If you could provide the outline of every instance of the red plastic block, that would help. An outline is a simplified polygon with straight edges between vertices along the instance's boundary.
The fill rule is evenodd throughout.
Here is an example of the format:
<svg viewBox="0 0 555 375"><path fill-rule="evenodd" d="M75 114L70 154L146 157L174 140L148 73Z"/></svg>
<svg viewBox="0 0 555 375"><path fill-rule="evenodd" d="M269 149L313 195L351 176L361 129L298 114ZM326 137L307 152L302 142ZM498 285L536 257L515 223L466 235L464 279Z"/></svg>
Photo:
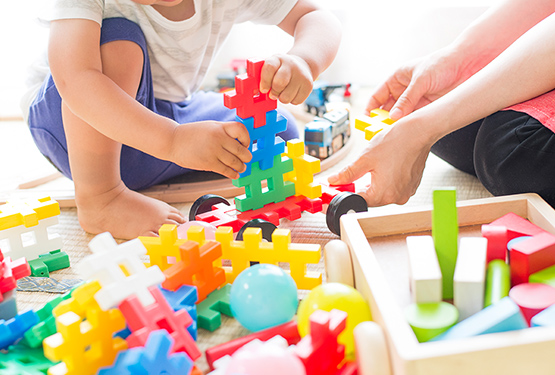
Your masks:
<svg viewBox="0 0 555 375"><path fill-rule="evenodd" d="M262 341L266 341L278 335L279 335L286 339L289 345L295 345L301 340L296 321L292 321L281 325L257 332L236 339L213 347L206 350L205 354L207 362L211 370L214 370L213 363L219 359L226 355L231 355L241 347L255 339L258 339Z"/></svg>
<svg viewBox="0 0 555 375"><path fill-rule="evenodd" d="M264 94L259 92L261 71L264 64L264 60L247 60L247 73L236 76L235 81L236 89L224 94L224 104L227 108L236 109L237 114L240 118L245 119L253 117L254 121L254 129L266 124L266 113L277 108L277 100L270 99L268 93Z"/></svg>
<svg viewBox="0 0 555 375"><path fill-rule="evenodd" d="M490 225L503 226L507 228L508 241L521 236L533 236L546 231L527 220L513 213L509 213L490 223Z"/></svg>
<svg viewBox="0 0 555 375"><path fill-rule="evenodd" d="M201 354L194 340L187 330L187 327L192 324L192 319L185 309L175 312L164 298L157 286L148 288L156 302L148 306L144 307L136 296L129 297L122 302L119 307L127 322L127 324L132 333L126 339L130 348L140 346L145 346L150 333L160 329L165 329L174 340L174 344L170 353L179 352L186 352L193 361L199 358Z"/></svg>
<svg viewBox="0 0 555 375"><path fill-rule="evenodd" d="M345 329L346 325L347 313L335 309L328 312L321 310L316 310L310 317L310 334L304 337L297 345L294 351L305 365L307 375L334 374L342 367L345 357L345 349L344 345L338 344L338 335Z"/></svg>
<svg viewBox="0 0 555 375"><path fill-rule="evenodd" d="M555 303L555 287L546 284L534 283L523 283L511 288L508 296L518 305L528 325L530 325L531 320L534 316Z"/></svg>
<svg viewBox="0 0 555 375"><path fill-rule="evenodd" d="M220 203L213 206L211 211L202 214L196 215L195 219L201 221L209 223L217 227L224 226L233 228L233 232L238 232L242 228L246 221L238 219L237 215L240 213L234 206L230 206L223 203Z"/></svg>
<svg viewBox="0 0 555 375"><path fill-rule="evenodd" d="M312 199L301 196L291 196L284 201L276 203L270 203L259 209L253 210L249 210L244 212L238 213L237 217L242 221L246 222L253 219L262 219L270 222L279 227L279 220L285 218L291 221L301 218L301 212L306 211L311 213L322 212L322 200L319 198Z"/></svg>
<svg viewBox="0 0 555 375"><path fill-rule="evenodd" d="M356 362L347 362L339 371L338 369L337 375L357 375L358 373L358 367Z"/></svg>
<svg viewBox="0 0 555 375"><path fill-rule="evenodd" d="M481 230L482 236L488 240L487 251L486 264L495 259L499 259L505 261L507 254L507 246L508 240L507 227L498 225L482 225Z"/></svg>
<svg viewBox="0 0 555 375"><path fill-rule="evenodd" d="M202 301L213 291L226 281L224 269L213 266L213 262L222 257L222 251L220 243L215 241L207 241L200 247L195 241L187 241L179 247L181 260L164 271L167 279L162 283L162 287L171 291L175 291L183 285L187 285L196 286L198 291L198 304Z"/></svg>
<svg viewBox="0 0 555 375"><path fill-rule="evenodd" d="M4 257L0 250L0 302L4 301L3 300L3 294L15 289L17 286L17 280L30 275L31 271L30 267L26 259L22 258L12 261L10 257Z"/></svg>
<svg viewBox="0 0 555 375"><path fill-rule="evenodd" d="M541 233L523 241L516 243L510 251L511 282L513 286L523 283L528 283L530 274L537 272L545 268L555 265L555 236L547 232L541 232Z"/></svg>
<svg viewBox="0 0 555 375"><path fill-rule="evenodd" d="M323 204L328 205L335 196L341 192L347 191L350 192L355 192L355 186L354 182L349 184L341 185L331 185L327 186L322 184L322 193L321 197Z"/></svg>

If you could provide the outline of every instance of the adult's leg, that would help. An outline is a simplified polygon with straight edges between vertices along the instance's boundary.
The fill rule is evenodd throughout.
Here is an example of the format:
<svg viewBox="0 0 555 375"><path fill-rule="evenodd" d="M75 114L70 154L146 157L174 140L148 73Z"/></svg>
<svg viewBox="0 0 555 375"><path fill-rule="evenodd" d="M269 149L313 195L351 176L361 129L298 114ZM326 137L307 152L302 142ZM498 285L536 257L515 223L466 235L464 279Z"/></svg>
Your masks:
<svg viewBox="0 0 555 375"><path fill-rule="evenodd" d="M550 205L555 206L555 134L535 119L524 113L513 111L501 111L486 118L483 123L477 135L474 154L476 174L485 187L494 195L503 195L520 193L535 192L544 198Z"/></svg>

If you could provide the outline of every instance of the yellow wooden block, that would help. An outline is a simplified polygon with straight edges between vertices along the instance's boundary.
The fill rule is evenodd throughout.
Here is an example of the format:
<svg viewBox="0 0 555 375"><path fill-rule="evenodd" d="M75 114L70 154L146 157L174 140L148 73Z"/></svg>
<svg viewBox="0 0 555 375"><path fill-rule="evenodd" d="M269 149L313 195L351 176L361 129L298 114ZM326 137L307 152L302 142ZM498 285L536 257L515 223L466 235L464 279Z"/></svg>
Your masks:
<svg viewBox="0 0 555 375"><path fill-rule="evenodd" d="M381 109L375 109L371 111L370 116L363 116L359 119L355 119L355 128L365 132L365 140L371 140L377 133L381 131L387 126L394 125L395 121L389 118L389 112L385 110Z"/></svg>

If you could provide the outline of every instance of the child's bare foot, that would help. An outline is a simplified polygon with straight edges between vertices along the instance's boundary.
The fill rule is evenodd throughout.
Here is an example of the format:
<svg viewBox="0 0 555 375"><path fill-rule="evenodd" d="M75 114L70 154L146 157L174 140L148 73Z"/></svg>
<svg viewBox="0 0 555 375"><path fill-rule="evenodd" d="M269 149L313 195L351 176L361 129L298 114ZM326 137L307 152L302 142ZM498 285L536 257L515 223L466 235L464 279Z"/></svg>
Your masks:
<svg viewBox="0 0 555 375"><path fill-rule="evenodd" d="M162 224L180 224L185 222L184 216L175 208L161 201L143 195L129 189L122 183L117 187L101 194L86 196L76 194L76 201L78 209L78 216L81 227L87 232L96 234L108 231L116 238L125 239L131 239L141 236L155 236Z"/></svg>

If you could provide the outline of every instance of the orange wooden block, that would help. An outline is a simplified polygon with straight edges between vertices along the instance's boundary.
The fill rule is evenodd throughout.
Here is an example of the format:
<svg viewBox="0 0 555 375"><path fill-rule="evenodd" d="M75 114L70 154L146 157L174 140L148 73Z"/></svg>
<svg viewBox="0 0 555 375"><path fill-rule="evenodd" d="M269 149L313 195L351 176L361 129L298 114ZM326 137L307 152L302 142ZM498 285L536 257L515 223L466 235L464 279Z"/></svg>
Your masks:
<svg viewBox="0 0 555 375"><path fill-rule="evenodd" d="M213 266L213 262L222 257L222 251L220 243L215 241L207 241L200 247L195 241L187 241L179 247L181 260L164 271L167 280L162 283L162 287L168 290L174 291L183 285L189 285L196 286L198 291L198 299L197 304L204 300L209 294L225 282L225 273L222 268Z"/></svg>

